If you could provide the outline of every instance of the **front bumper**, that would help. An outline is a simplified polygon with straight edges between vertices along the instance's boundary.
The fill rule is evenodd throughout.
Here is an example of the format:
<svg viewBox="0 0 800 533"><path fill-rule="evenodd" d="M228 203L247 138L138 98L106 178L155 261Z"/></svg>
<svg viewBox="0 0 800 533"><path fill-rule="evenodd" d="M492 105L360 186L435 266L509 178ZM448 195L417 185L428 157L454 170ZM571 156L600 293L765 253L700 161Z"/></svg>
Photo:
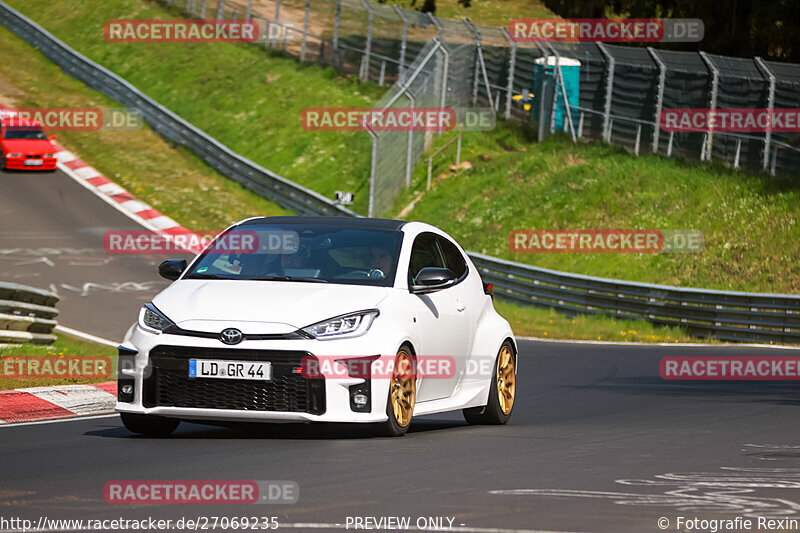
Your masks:
<svg viewBox="0 0 800 533"><path fill-rule="evenodd" d="M24 156L20 157L5 158L5 168L11 170L52 170L56 168L57 164L57 158L51 158L31 159ZM36 160L41 161L41 165L26 165L25 161Z"/></svg>
<svg viewBox="0 0 800 533"><path fill-rule="evenodd" d="M372 332L357 338L328 341L299 339L245 341L234 347L226 346L216 339L149 333L137 325L131 329L121 348L119 386L133 385L134 391L131 401L120 401L125 396L118 396L117 412L147 414L190 420L257 422L330 422L369 423L387 421L386 408L390 380L383 378L366 380L361 377L343 377L312 379L298 372L303 357L362 357L382 353L395 353L391 343L380 346ZM268 382L259 381L188 378L188 360L192 358L235 360L271 361L274 378ZM351 403L352 387L362 389L368 385L370 410L363 412L354 411Z"/></svg>

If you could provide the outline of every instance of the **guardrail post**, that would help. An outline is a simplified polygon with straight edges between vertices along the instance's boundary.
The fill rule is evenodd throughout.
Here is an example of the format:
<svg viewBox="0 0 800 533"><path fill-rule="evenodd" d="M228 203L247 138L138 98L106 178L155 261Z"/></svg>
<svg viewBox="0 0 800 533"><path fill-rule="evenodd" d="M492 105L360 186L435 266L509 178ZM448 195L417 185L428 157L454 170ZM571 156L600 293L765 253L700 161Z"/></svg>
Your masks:
<svg viewBox="0 0 800 533"><path fill-rule="evenodd" d="M667 152L667 156L671 158L673 146L674 132L675 131L671 131L669 137Z"/></svg>
<svg viewBox="0 0 800 533"><path fill-rule="evenodd" d="M610 114L612 99L615 60L602 43L599 42L595 44L607 60L608 72L606 87L604 110L603 137L607 142L610 142Z"/></svg>
<svg viewBox="0 0 800 533"><path fill-rule="evenodd" d="M301 48L300 60L305 61L307 42L308 28L310 12L310 0L306 0L305 3L304 13L303 30Z"/></svg>
<svg viewBox="0 0 800 533"><path fill-rule="evenodd" d="M712 61L705 52L700 51L699 54L712 74L712 89L709 108L712 114L716 110L719 84L719 71ZM709 121L709 126L706 138L706 145L700 155L705 154L705 160L709 161L712 159L713 137L713 129L711 125L711 121Z"/></svg>
<svg viewBox="0 0 800 533"><path fill-rule="evenodd" d="M756 64L760 67L762 71L767 77L769 81L768 104L768 108L771 113L774 108L776 77L773 72L759 56L754 58ZM766 170L768 166L772 132L771 133L771 128L767 128L765 132L762 166L763 170Z"/></svg>
<svg viewBox="0 0 800 533"><path fill-rule="evenodd" d="M401 84L404 80L404 76L405 60L407 45L408 22L403 14L401 9L395 4L392 5L396 12L403 22L402 36L399 61L398 70L398 80Z"/></svg>
<svg viewBox="0 0 800 533"><path fill-rule="evenodd" d="M507 95L505 105L504 117L507 119L510 118L512 97L513 97L513 85L515 72L517 48L516 43L510 36L506 28L501 28L504 35L509 42L510 47L509 68L507 83Z"/></svg>
<svg viewBox="0 0 800 533"><path fill-rule="evenodd" d="M777 157L779 145L776 144L773 150L773 155L770 173L771 173L772 177L776 175L776 169Z"/></svg>
<svg viewBox="0 0 800 533"><path fill-rule="evenodd" d="M741 138L737 138L736 150L735 155L734 164L734 168L739 168L740 157L741 147Z"/></svg>
<svg viewBox="0 0 800 533"><path fill-rule="evenodd" d="M635 149L634 151L636 156L639 156L640 142L641 136L642 124L638 122L637 128L637 132L635 140Z"/></svg>
<svg viewBox="0 0 800 533"><path fill-rule="evenodd" d="M371 55L372 38L374 14L372 8L367 0L361 0L368 12L368 24L365 48L360 71L359 76L362 81L368 80Z"/></svg>
<svg viewBox="0 0 800 533"><path fill-rule="evenodd" d="M275 34L274 39L270 38L272 43L271 48L276 48L276 42L278 38L278 31L280 27L280 23L279 19L280 11L281 0L275 0L275 8L274 23L273 25Z"/></svg>
<svg viewBox="0 0 800 533"><path fill-rule="evenodd" d="M655 124L654 128L652 146L652 153L658 153L660 130L660 117L663 106L663 99L666 77L666 66L656 51L656 50L651 47L647 47L648 52L659 67L659 75L658 88L654 120Z"/></svg>

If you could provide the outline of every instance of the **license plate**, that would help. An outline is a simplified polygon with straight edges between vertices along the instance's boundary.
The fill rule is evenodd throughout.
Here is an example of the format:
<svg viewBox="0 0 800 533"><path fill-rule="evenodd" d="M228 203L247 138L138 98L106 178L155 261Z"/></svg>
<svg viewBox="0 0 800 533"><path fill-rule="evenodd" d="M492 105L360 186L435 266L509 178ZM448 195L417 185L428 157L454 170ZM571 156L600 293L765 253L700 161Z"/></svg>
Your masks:
<svg viewBox="0 0 800 533"><path fill-rule="evenodd" d="M252 380L269 381L271 378L271 364L267 362L241 361L198 359L189 359L189 378L207 378Z"/></svg>
<svg viewBox="0 0 800 533"><path fill-rule="evenodd" d="M26 160L24 164L27 166L41 166L43 163L43 161L39 159L29 159L31 160Z"/></svg>

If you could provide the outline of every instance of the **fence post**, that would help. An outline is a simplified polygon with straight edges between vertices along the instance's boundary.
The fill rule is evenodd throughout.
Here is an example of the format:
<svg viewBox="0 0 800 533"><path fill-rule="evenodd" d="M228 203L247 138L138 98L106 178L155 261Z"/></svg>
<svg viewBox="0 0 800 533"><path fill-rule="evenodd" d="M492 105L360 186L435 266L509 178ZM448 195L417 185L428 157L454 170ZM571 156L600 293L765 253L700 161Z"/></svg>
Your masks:
<svg viewBox="0 0 800 533"><path fill-rule="evenodd" d="M248 0L245 17L248 21L252 19L252 0Z"/></svg>
<svg viewBox="0 0 800 533"><path fill-rule="evenodd" d="M369 67L371 54L372 38L374 14L372 9L367 0L362 0L362 3L368 11L368 26L364 54L362 57L362 61L359 76L362 81L367 81L369 74Z"/></svg>
<svg viewBox="0 0 800 533"><path fill-rule="evenodd" d="M335 15L334 22L333 37L332 46L333 50L332 55L332 64L341 66L340 59L338 51L339 50L338 45L339 32L341 13L341 0L336 0Z"/></svg>
<svg viewBox="0 0 800 533"><path fill-rule="evenodd" d="M481 36L480 32L475 28L474 24L465 17L463 21L464 23L473 34L475 38L476 55L475 70L475 74L473 84L473 105L477 105L477 101L479 81L479 75L482 74L487 93L487 96L490 106L493 101L489 84L482 51Z"/></svg>
<svg viewBox="0 0 800 533"><path fill-rule="evenodd" d="M604 110L603 132L603 136L606 142L610 142L610 130L609 126L612 97L614 74L615 61L614 57L610 54L602 43L599 42L595 44L600 50L606 59L608 67L608 75L606 87Z"/></svg>
<svg viewBox="0 0 800 533"><path fill-rule="evenodd" d="M671 131L669 137L668 145L667 150L667 156L671 158L673 146L674 132L675 131Z"/></svg>
<svg viewBox="0 0 800 533"><path fill-rule="evenodd" d="M217 20L221 20L224 19L224 8L225 0L218 0L218 4L217 8L216 17Z"/></svg>
<svg viewBox="0 0 800 533"><path fill-rule="evenodd" d="M307 42L308 28L310 13L310 0L306 0L305 3L304 13L303 30L301 48L300 60L305 61Z"/></svg>
<svg viewBox="0 0 800 533"><path fill-rule="evenodd" d="M700 51L699 54L709 70L712 72L712 86L711 99L709 108L712 113L716 110L719 84L719 72L715 65L705 52ZM710 123L713 121L709 121L709 126L706 141L707 145L703 151L705 154L705 160L710 161L712 157L713 137L713 128Z"/></svg>
<svg viewBox="0 0 800 533"><path fill-rule="evenodd" d="M642 125L643 124L639 123L637 125L637 132L635 140L635 149L634 151L636 156L639 156L640 146L641 135Z"/></svg>
<svg viewBox="0 0 800 533"><path fill-rule="evenodd" d="M443 53L445 57L442 72L441 93L440 100L440 108L445 109L447 88L448 80L449 58L450 55L446 47L443 42L439 39L439 50Z"/></svg>
<svg viewBox="0 0 800 533"><path fill-rule="evenodd" d="M412 158L413 150L413 125L410 125L408 133L407 155L406 164L406 188L410 187L411 183L411 176L413 169L413 156ZM415 101L414 97L410 91L405 91L407 96L410 100L411 114L413 117L415 105Z"/></svg>
<svg viewBox="0 0 800 533"><path fill-rule="evenodd" d="M207 0L202 0L201 9L200 19L205 19L206 15L207 4Z"/></svg>
<svg viewBox="0 0 800 533"><path fill-rule="evenodd" d="M666 77L666 66L656 51L656 50L651 47L647 47L648 52L659 67L659 76L657 97L654 122L655 122L652 145L652 153L658 153L660 130L660 117L663 106L663 99Z"/></svg>
<svg viewBox="0 0 800 533"><path fill-rule="evenodd" d="M507 93L504 116L506 119L510 118L511 105L513 94L513 85L515 72L517 47L515 41L511 39L509 34L506 28L501 28L504 35L509 42L510 47L509 68L507 83Z"/></svg>
<svg viewBox="0 0 800 533"><path fill-rule="evenodd" d="M776 77L772 71L760 57L755 57L755 63L761 68L763 73L768 77L769 82L768 105L769 112L772 112L774 105ZM767 170L768 166L772 132L769 127L765 132L763 158L763 170Z"/></svg>
<svg viewBox="0 0 800 533"><path fill-rule="evenodd" d="M280 27L279 17L280 11L281 0L275 0L275 11L273 29L275 36L276 41L278 37L278 31ZM277 48L273 43L270 47ZM274 42L271 37L271 42Z"/></svg>
<svg viewBox="0 0 800 533"><path fill-rule="evenodd" d="M407 45L408 22L403 14L401 9L395 4L392 5L396 12L403 22L403 27L401 45L398 72L398 80L401 84L404 80L404 76L405 60Z"/></svg>

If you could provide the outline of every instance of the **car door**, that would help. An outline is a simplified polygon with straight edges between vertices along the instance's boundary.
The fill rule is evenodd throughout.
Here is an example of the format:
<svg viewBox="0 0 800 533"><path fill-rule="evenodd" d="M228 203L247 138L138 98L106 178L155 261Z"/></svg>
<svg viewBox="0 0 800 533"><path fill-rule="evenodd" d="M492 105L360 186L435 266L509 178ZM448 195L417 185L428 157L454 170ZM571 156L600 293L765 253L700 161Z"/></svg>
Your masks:
<svg viewBox="0 0 800 533"><path fill-rule="evenodd" d="M446 398L452 395L466 365L471 332L468 316L461 291L460 282L455 285L429 293L412 295L418 325L419 339L418 353L422 371L422 379L417 395L417 401L425 401ZM446 262L440 242L440 237L432 233L422 233L416 237L412 247L409 268L409 286L413 285L414 279L421 269L427 267L447 268ZM425 380L425 365L443 356L453 364L446 372L437 371L435 376Z"/></svg>

